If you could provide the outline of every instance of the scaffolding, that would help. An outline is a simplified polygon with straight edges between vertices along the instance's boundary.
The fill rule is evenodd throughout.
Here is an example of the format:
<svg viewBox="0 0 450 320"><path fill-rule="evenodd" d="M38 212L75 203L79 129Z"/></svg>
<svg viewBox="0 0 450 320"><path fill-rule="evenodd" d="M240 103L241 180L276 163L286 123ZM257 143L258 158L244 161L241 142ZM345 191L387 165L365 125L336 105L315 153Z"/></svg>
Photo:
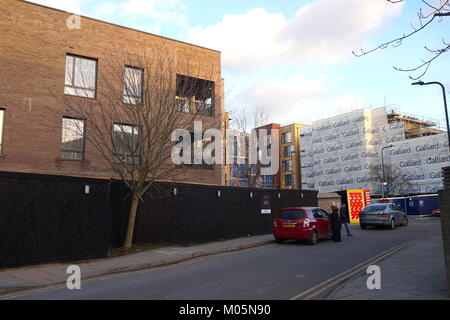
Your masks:
<svg viewBox="0 0 450 320"><path fill-rule="evenodd" d="M427 118L429 117L420 116L412 114L407 114L400 111L398 107L394 106L391 110L387 112L387 119L388 123L403 123L405 132L405 139L410 139L425 136L435 135L437 134L446 133L445 126L440 122L435 119Z"/></svg>

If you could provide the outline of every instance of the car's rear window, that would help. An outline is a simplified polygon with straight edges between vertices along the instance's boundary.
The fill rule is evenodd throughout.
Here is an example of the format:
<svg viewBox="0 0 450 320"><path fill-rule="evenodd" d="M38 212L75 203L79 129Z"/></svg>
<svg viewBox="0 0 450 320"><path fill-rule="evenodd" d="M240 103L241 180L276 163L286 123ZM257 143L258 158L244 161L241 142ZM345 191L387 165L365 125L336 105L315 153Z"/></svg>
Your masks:
<svg viewBox="0 0 450 320"><path fill-rule="evenodd" d="M388 207L387 206L386 204L371 204L373 205L369 205L364 208L363 211L377 211L384 210Z"/></svg>
<svg viewBox="0 0 450 320"><path fill-rule="evenodd" d="M303 210L282 210L279 218L291 220L304 218L305 216L305 211Z"/></svg>

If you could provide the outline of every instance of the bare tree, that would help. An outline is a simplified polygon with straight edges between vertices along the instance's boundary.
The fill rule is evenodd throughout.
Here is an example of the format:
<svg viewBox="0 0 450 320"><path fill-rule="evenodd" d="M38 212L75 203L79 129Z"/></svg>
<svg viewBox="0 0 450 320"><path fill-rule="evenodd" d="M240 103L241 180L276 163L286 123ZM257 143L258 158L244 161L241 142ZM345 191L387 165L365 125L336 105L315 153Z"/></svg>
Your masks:
<svg viewBox="0 0 450 320"><path fill-rule="evenodd" d="M250 139L252 139L252 130L267 124L271 117L270 112L263 106L255 106L248 111L244 109L241 110L233 116L232 128L241 134L240 141L235 143L233 159L233 163L231 166L246 183L248 187L253 188L259 186L262 165L258 155L255 163L252 163L250 153ZM237 161L240 156L242 161ZM258 136L258 131L254 133Z"/></svg>
<svg viewBox="0 0 450 320"><path fill-rule="evenodd" d="M425 8L419 8L417 15L418 21L417 25L411 25L412 29L413 30L389 41L383 43L367 51L361 49L358 53L353 52L354 55L358 57L365 55L380 49L384 49L390 46L395 47L402 45L403 41L414 36L416 34L424 30L434 22L442 22L443 17L450 17L450 0L438 0L432 4L430 0L422 0L423 6ZM430 48L425 45L425 50L431 54L431 57L421 60L421 63L414 67L406 68L393 66L395 70L406 72L412 72L421 70L419 76L414 77L410 76L411 79L416 80L422 77L427 71L432 63L439 57L450 49L450 44L446 39L442 38L442 45L438 48ZM385 0L391 3L396 4L403 2L405 0Z"/></svg>
<svg viewBox="0 0 450 320"><path fill-rule="evenodd" d="M132 245L133 235L138 206L144 195L157 181L179 181L190 167L172 163L172 151L175 144L172 135L177 129L193 129L195 121L204 119L203 115L214 115L215 87L219 81L202 80L201 76L211 80L215 74L212 66L201 67L187 58L183 60L178 57L173 49L160 46L149 51L123 51L117 54L110 54L109 58L103 59L96 79L92 79L85 70L89 69L89 62L72 61L73 57L68 56L66 63L65 95L63 99L64 116L72 117L67 122L69 132L67 141L62 144L67 143L69 152L65 156L71 157L70 146L76 144L82 138L96 150L98 159L104 161L109 169L126 184L130 191L131 203L124 247L127 251ZM218 125L212 117L208 117L210 127L214 128ZM181 138L186 139L193 140L190 136ZM86 99L95 95L96 99ZM94 84L98 83L96 93Z"/></svg>
<svg viewBox="0 0 450 320"><path fill-rule="evenodd" d="M369 171L369 181L375 182L380 184L380 186L384 187L384 192L385 196L393 196L398 195L416 186L416 185L409 180L404 177L408 175L400 167L389 164L384 164L384 172L382 166L380 165L374 168ZM382 186L383 182L386 185Z"/></svg>

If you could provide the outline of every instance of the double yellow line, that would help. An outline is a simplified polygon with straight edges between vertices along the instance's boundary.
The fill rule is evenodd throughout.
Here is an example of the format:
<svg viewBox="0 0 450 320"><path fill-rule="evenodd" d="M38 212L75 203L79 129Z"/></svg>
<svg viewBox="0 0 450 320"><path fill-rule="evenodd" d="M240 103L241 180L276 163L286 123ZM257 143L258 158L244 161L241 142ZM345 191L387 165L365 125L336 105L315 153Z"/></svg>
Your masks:
<svg viewBox="0 0 450 320"><path fill-rule="evenodd" d="M355 266L350 269L323 282L313 287L294 296L289 300L309 300L321 293L345 281L351 277L365 269L370 265L382 260L400 250L404 248L410 244L410 241L396 246L385 251Z"/></svg>

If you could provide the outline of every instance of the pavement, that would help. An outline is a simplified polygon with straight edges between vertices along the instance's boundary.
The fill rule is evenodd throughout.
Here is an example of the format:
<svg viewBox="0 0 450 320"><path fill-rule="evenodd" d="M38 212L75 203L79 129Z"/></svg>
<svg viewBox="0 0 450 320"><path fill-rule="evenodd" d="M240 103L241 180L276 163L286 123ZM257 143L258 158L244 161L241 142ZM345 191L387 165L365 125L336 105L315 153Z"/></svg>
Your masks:
<svg viewBox="0 0 450 320"><path fill-rule="evenodd" d="M364 272L351 279L335 289L327 298L329 300L449 300L449 289L447 288L444 257L442 241L442 236L433 236L433 237L416 240L411 243L403 249L376 264L380 267L381 275L381 288L369 290L367 286L367 282L369 275Z"/></svg>
<svg viewBox="0 0 450 320"><path fill-rule="evenodd" d="M190 246L173 246L157 249L144 251L127 255L104 259L98 259L76 264L80 267L82 280L85 280L105 275L134 271L174 264L184 261L214 254L231 252L273 243L274 239L272 234L266 234L257 236L247 237ZM59 263L55 264L50 264L26 267L5 269L0 270L0 294L62 284L65 284L68 277L66 271L68 266L75 263Z"/></svg>

